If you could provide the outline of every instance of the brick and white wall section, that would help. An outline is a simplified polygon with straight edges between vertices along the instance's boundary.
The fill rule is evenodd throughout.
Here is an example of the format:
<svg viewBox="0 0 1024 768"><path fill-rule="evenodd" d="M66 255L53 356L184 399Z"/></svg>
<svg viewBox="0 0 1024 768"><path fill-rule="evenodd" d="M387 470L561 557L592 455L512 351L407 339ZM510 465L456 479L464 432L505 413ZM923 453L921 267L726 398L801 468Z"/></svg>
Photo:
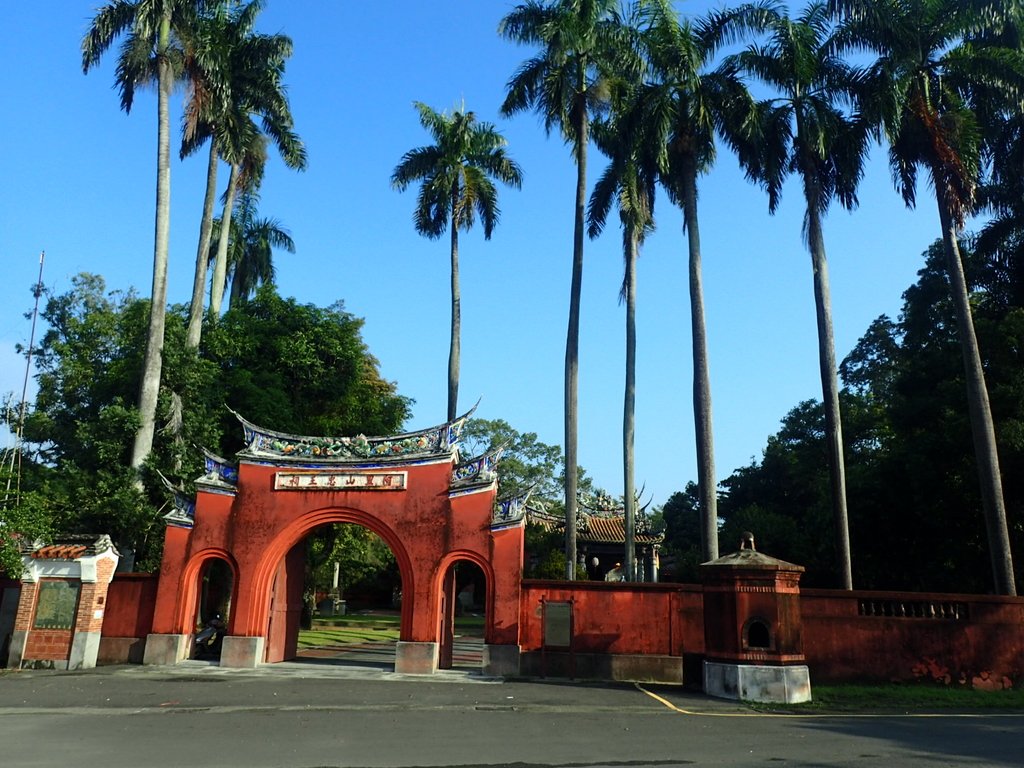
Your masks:
<svg viewBox="0 0 1024 768"><path fill-rule="evenodd" d="M118 561L118 556L111 550L94 556L84 557L71 561L24 558L26 570L22 580L22 588L8 658L8 667L15 668L38 666L61 669L78 669L95 667L97 659L108 588ZM80 581L78 603L72 629L33 629L40 579Z"/></svg>

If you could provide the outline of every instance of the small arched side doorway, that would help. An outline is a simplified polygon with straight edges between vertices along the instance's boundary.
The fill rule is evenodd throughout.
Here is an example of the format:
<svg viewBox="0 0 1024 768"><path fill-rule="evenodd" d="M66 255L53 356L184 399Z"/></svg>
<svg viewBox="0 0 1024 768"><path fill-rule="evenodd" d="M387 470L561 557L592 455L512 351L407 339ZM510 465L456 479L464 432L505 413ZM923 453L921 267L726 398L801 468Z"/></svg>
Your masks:
<svg viewBox="0 0 1024 768"><path fill-rule="evenodd" d="M196 607L193 625L197 641L193 643L190 656L219 661L222 640L230 623L230 611L235 582L233 568L226 558L218 556L208 557L202 564L196 584Z"/></svg>
<svg viewBox="0 0 1024 768"><path fill-rule="evenodd" d="M456 555L449 559L441 577L438 601L438 634L439 642L438 669L465 668L479 670L482 662L482 650L485 628L489 619L491 585L493 581L485 570L486 565L470 557Z"/></svg>

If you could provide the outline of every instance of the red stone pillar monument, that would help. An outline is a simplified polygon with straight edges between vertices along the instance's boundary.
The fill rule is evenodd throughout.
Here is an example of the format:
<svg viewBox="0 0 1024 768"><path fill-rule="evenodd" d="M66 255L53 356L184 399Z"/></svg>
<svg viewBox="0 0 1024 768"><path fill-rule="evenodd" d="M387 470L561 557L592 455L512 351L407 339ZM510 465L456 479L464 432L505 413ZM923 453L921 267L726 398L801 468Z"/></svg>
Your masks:
<svg viewBox="0 0 1024 768"><path fill-rule="evenodd" d="M752 534L744 534L739 551L700 565L704 587L704 616L705 638L704 689L710 696L750 701L796 703L810 701L811 693L808 668L802 651L799 579L805 568L756 552Z"/></svg>

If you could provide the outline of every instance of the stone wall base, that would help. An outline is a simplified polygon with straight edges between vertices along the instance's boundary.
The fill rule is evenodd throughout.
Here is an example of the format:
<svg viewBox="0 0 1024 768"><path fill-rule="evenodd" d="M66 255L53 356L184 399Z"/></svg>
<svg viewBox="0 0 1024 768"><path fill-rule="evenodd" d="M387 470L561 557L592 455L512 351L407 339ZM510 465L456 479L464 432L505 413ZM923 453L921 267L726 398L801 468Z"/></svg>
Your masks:
<svg viewBox="0 0 1024 768"><path fill-rule="evenodd" d="M188 654L190 635L184 634L149 634L146 640L142 663L148 665L174 665L185 659Z"/></svg>
<svg viewBox="0 0 1024 768"><path fill-rule="evenodd" d="M78 631L73 634L67 668L71 670L84 669L90 669L96 666L101 637L99 632L84 632Z"/></svg>
<svg viewBox="0 0 1024 768"><path fill-rule="evenodd" d="M577 653L571 655L566 652L552 652L531 651L520 654L520 674L529 677L547 677L630 682L645 682L681 685L684 681L682 657L662 655Z"/></svg>
<svg viewBox="0 0 1024 768"><path fill-rule="evenodd" d="M520 659L521 649L519 645L513 644L485 644L483 648L482 663L482 673L489 676L500 677L518 677L520 673Z"/></svg>
<svg viewBox="0 0 1024 768"><path fill-rule="evenodd" d="M10 636L10 642L8 650L7 667L14 669L21 669L23 660L28 637L28 632L24 630L13 630Z"/></svg>
<svg viewBox="0 0 1024 768"><path fill-rule="evenodd" d="M96 663L100 665L110 665L130 663L135 664L143 663L146 642L146 638L124 637L101 637Z"/></svg>
<svg viewBox="0 0 1024 768"><path fill-rule="evenodd" d="M398 641L395 654L395 672L402 674L421 674L426 675L433 674L438 670L439 652L439 644L435 642L420 642Z"/></svg>
<svg viewBox="0 0 1024 768"><path fill-rule="evenodd" d="M761 666L723 663L706 661L704 665L704 690L706 694L721 698L745 701L773 703L802 703L811 701L811 689L808 666L804 665L774 666Z"/></svg>
<svg viewBox="0 0 1024 768"><path fill-rule="evenodd" d="M223 637L220 658L220 666L238 668L256 668L264 662L265 654L265 638L261 637L235 636L227 636Z"/></svg>

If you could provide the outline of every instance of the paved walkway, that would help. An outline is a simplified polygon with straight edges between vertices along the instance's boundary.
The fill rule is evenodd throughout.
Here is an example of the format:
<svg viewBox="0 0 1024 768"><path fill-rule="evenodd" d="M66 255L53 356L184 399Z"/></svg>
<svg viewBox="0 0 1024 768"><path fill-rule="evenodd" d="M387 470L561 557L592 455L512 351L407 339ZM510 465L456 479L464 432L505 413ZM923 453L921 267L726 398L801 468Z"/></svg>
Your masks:
<svg viewBox="0 0 1024 768"><path fill-rule="evenodd" d="M328 644L300 649L293 664L313 664L378 668L387 671L394 669L396 641L376 641L359 643ZM456 636L453 651L453 670L480 671L482 663L483 639L478 636Z"/></svg>
<svg viewBox="0 0 1024 768"><path fill-rule="evenodd" d="M882 765L916 768L947 766L1017 768L1024 750L1024 718L1019 714L911 716L777 716L674 687L573 683L562 680L502 682L459 669L429 676L396 675L377 667L302 661L243 670L193 662L172 667L120 666L77 672L24 671L0 673L0 762L19 768L65 768L70 765L134 768L228 767L267 768L446 766L541 768L681 768L685 766L767 766L854 768Z"/></svg>

